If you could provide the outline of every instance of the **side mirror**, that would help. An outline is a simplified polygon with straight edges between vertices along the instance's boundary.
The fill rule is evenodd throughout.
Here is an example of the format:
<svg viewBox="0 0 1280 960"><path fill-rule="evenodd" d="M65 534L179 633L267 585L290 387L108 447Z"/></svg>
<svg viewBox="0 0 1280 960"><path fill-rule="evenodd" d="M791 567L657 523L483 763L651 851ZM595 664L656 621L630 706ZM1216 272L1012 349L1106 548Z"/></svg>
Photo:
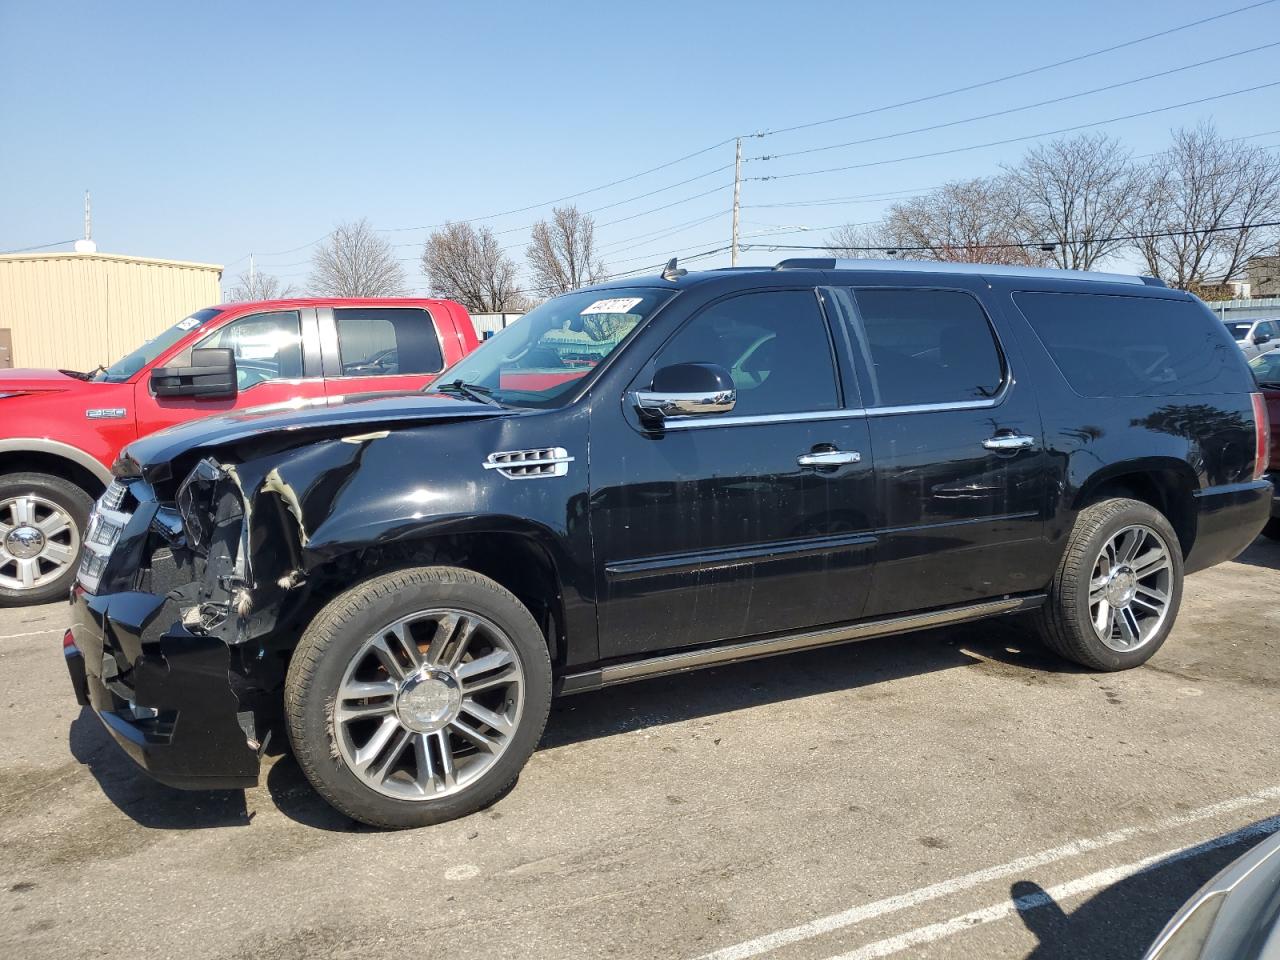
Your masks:
<svg viewBox="0 0 1280 960"><path fill-rule="evenodd" d="M1253 338L1253 342L1257 345L1262 345L1268 343L1272 339L1270 335L1264 332L1257 332Z"/></svg>
<svg viewBox="0 0 1280 960"><path fill-rule="evenodd" d="M237 394L237 367L233 350L226 348L193 349L190 366L158 367L151 372L150 382L156 397L189 397L205 399L219 399L233 397Z"/></svg>
<svg viewBox="0 0 1280 960"><path fill-rule="evenodd" d="M651 388L646 391L638 391L633 395L636 408L643 421L656 425L669 417L697 416L726 413L734 408L736 401L736 389L730 372L718 364L708 363L683 363L661 368L655 373Z"/></svg>

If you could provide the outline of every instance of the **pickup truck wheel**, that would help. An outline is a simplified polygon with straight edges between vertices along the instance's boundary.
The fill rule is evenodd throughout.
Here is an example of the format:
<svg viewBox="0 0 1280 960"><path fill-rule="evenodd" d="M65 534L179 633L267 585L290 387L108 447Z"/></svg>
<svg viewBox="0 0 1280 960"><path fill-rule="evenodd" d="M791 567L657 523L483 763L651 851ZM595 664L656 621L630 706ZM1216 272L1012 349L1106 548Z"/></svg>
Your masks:
<svg viewBox="0 0 1280 960"><path fill-rule="evenodd" d="M1040 617L1040 633L1048 646L1063 657L1096 670L1114 671L1136 667L1150 658L1166 639L1175 621L1182 593L1183 559L1178 539L1167 519L1148 503L1118 497L1090 505L1079 513Z"/></svg>
<svg viewBox="0 0 1280 960"><path fill-rule="evenodd" d="M1280 541L1280 517L1274 517L1267 522L1262 531L1263 536L1273 540Z"/></svg>
<svg viewBox="0 0 1280 960"><path fill-rule="evenodd" d="M82 534L94 502L84 490L63 478L42 473L16 473L0 476L0 606L18 606L65 600L77 570Z"/></svg>
<svg viewBox="0 0 1280 960"><path fill-rule="evenodd" d="M293 655L286 678L284 701L289 735L296 758L311 784L331 805L352 818L377 827L400 829L442 822L481 810L509 788L534 750L545 725L551 699L552 671L545 638L531 614L513 594L491 579L465 569L439 566L401 570L364 581L327 604L306 630Z"/></svg>

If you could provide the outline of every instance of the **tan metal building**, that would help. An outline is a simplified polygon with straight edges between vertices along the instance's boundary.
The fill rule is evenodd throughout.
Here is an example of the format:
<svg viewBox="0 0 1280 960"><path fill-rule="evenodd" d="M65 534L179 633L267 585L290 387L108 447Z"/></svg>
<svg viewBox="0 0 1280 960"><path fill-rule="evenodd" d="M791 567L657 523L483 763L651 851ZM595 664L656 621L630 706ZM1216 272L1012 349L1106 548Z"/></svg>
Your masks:
<svg viewBox="0 0 1280 960"><path fill-rule="evenodd" d="M194 311L221 302L221 265L98 253L0 254L0 367L68 368L87 371L114 361Z"/></svg>

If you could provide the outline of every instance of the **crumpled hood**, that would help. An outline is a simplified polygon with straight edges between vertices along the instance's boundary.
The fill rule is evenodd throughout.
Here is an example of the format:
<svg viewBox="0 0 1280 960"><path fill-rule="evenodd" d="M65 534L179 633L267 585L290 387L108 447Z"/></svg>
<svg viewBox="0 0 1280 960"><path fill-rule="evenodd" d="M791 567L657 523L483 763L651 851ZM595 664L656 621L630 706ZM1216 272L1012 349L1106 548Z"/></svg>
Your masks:
<svg viewBox="0 0 1280 960"><path fill-rule="evenodd" d="M86 382L54 370L30 369L11 369L0 371L0 393L41 392L72 389Z"/></svg>
<svg viewBox="0 0 1280 960"><path fill-rule="evenodd" d="M258 407L180 424L134 441L120 455L130 469L156 481L167 479L167 467L174 459L197 448L211 448L235 443L264 434L299 433L299 443L324 435L362 434L379 428L391 429L434 422L492 418L513 413L500 407L438 394L398 393L336 397Z"/></svg>

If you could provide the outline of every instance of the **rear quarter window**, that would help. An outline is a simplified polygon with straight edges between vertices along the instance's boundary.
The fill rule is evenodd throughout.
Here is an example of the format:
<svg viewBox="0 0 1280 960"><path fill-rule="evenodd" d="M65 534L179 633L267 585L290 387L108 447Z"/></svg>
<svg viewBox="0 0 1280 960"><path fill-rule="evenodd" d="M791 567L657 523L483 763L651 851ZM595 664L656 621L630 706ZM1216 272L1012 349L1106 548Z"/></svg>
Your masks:
<svg viewBox="0 0 1280 960"><path fill-rule="evenodd" d="M1078 293L1018 292L1012 298L1073 390L1084 397L1159 396L1247 392L1251 389L1250 378L1241 353L1222 323L1197 302L1149 297Z"/></svg>

